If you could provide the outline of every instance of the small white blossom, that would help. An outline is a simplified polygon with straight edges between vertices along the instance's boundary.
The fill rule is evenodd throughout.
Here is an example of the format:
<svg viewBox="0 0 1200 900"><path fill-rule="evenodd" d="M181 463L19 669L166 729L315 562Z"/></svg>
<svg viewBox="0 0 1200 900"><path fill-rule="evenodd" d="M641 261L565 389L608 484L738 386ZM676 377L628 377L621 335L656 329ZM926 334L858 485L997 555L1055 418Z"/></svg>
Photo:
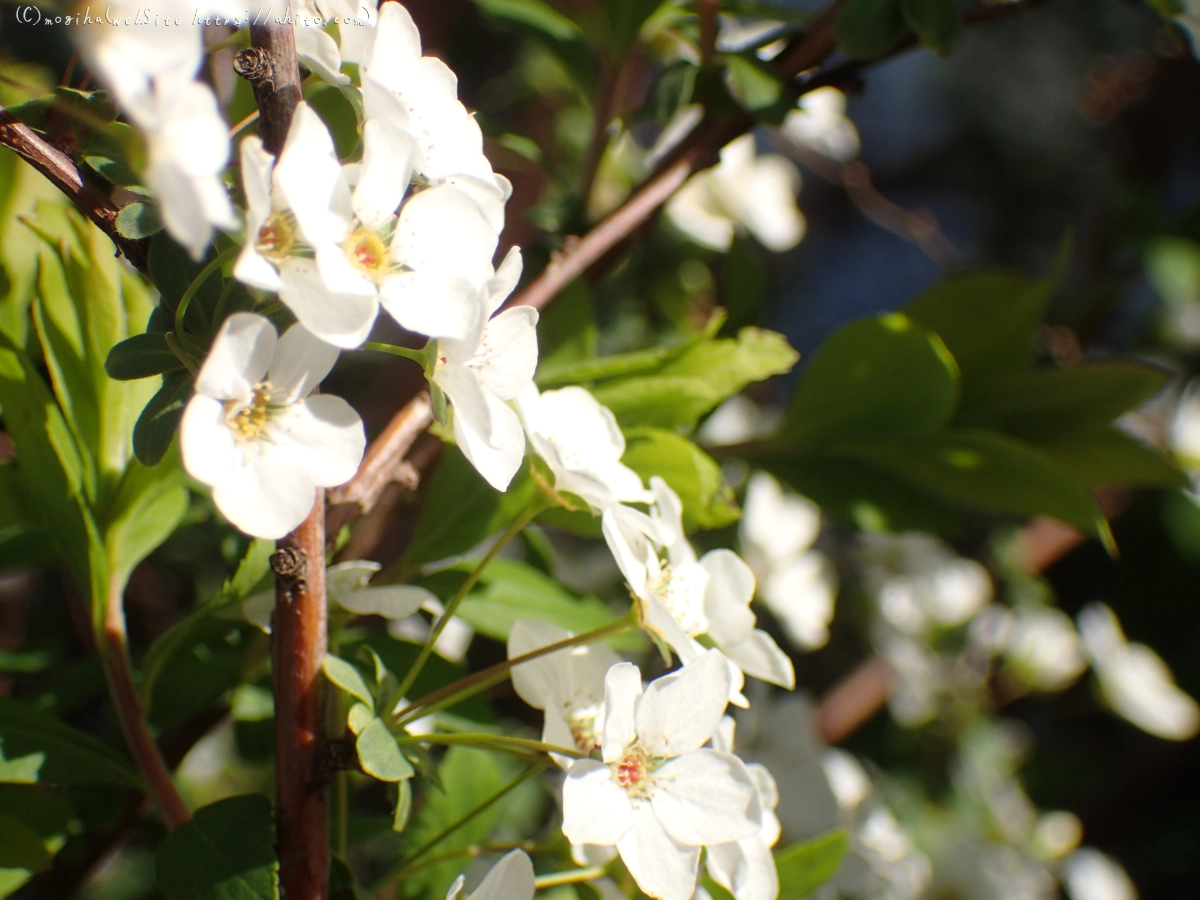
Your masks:
<svg viewBox="0 0 1200 900"><path fill-rule="evenodd" d="M1115 615L1109 607L1100 603L1091 603L1080 612L1077 620L1084 647L1099 682L1102 694L1114 711L1148 733L1170 740L1188 740L1200 730L1200 707L1193 698L1178 688L1167 665L1151 648L1143 644L1128 642Z"/></svg>
<svg viewBox="0 0 1200 900"><path fill-rule="evenodd" d="M1070 618L1058 609L1022 606L1015 609L1005 652L1006 659L1024 681L1039 691L1060 691L1074 682L1087 666L1080 641Z"/></svg>
<svg viewBox="0 0 1200 900"><path fill-rule="evenodd" d="M775 780L765 766L751 762L746 767L756 785L762 811L762 829L756 834L738 841L708 846L706 850L706 869L714 881L731 892L737 900L775 900L779 892L778 874L771 849L778 841L781 833L780 822L774 811L780 800ZM734 721L727 716L711 741L712 749L731 755L734 751Z"/></svg>
<svg viewBox="0 0 1200 900"><path fill-rule="evenodd" d="M796 206L795 197L800 185L800 174L794 163L778 154L757 155L754 135L748 133L723 148L718 166L693 176L666 205L666 215L674 225L699 244L720 251L728 250L738 227L746 229L768 249L779 252L792 248L803 238L806 227L804 218Z"/></svg>
<svg viewBox="0 0 1200 900"><path fill-rule="evenodd" d="M196 479L211 486L215 504L233 524L250 535L279 539L300 524L312 509L317 488L342 484L355 474L365 449L365 434L360 417L343 399L329 395L308 396L333 366L339 352L296 325L279 338L274 327L266 318L250 313L238 313L226 318L196 379L195 393L184 412L180 427L180 442L185 468Z"/></svg>
<svg viewBox="0 0 1200 900"><path fill-rule="evenodd" d="M527 854L521 850L514 850L502 857L489 871L477 888L464 899L467 900L532 900L535 892L535 877L532 864ZM457 900L463 888L465 879L461 874L453 882L446 895L446 900Z"/></svg>
<svg viewBox="0 0 1200 900"><path fill-rule="evenodd" d="M381 568L380 563L356 559L327 567L325 579L327 597L332 604L355 615L374 615L390 620L401 620L437 601L436 597L426 589L411 585L390 585L370 586L369 581ZM272 631L271 616L275 603L274 590L250 596L241 602L241 610L244 618L268 634Z"/></svg>
<svg viewBox="0 0 1200 900"><path fill-rule="evenodd" d="M545 460L555 477L555 489L582 498L594 512L601 512L613 504L649 502L652 498L637 474L619 461L625 450L625 440L613 414L582 387L571 387L540 393L531 384L517 399L517 405L533 449Z"/></svg>
<svg viewBox="0 0 1200 900"><path fill-rule="evenodd" d="M1064 863L1062 878L1069 900L1137 900L1138 894L1128 875L1120 864L1105 854L1093 848L1085 847L1071 854Z"/></svg>
<svg viewBox="0 0 1200 900"><path fill-rule="evenodd" d="M755 578L749 567L732 550L712 550L699 560L683 534L680 498L657 476L650 481L656 498L652 529L633 529L626 526L611 507L602 516L603 534L640 607L643 625L663 639L686 663L705 653L696 637L707 634L731 664L731 700L743 706L748 702L740 695L742 673L792 689L795 683L792 663L766 632L755 628L756 618L749 606L755 590ZM660 558L660 550L666 550L666 559Z"/></svg>
<svg viewBox="0 0 1200 900"><path fill-rule="evenodd" d="M859 136L853 123L845 116L846 102L845 94L833 87L824 87L801 95L797 109L789 112L781 126L781 133L789 139L839 162L847 162L857 155L859 148Z"/></svg>
<svg viewBox="0 0 1200 900"><path fill-rule="evenodd" d="M824 646L829 640L828 626L833 616L837 584L836 573L826 555L810 549L820 530L820 510L810 501L796 494L785 494L779 483L765 472L757 472L749 479L740 527L741 545L747 562L755 572L761 586L759 594L797 647L810 650Z"/></svg>
<svg viewBox="0 0 1200 900"><path fill-rule="evenodd" d="M762 813L758 790L745 765L735 756L704 748L721 721L729 691L729 676L724 658L713 650L678 671L655 680L643 691L640 672L630 663L613 666L606 675L601 747L602 760L577 760L568 772L563 791L563 831L573 843L616 846L628 870L644 893L659 900L690 900L695 888L701 846L740 840L762 832Z"/></svg>
<svg viewBox="0 0 1200 900"><path fill-rule="evenodd" d="M574 747L583 753L590 753L601 744L600 726L603 720L604 685L607 671L623 660L602 643L565 649L516 666L511 673L514 690L529 705L545 712L542 741L560 747ZM571 637L572 633L546 622L520 620L514 623L507 644L507 655L510 660ZM570 768L572 759L558 754L551 755L562 768Z"/></svg>
<svg viewBox="0 0 1200 900"><path fill-rule="evenodd" d="M497 490L505 491L524 458L525 436L517 412L507 403L532 386L537 360L537 311L529 307L516 307L492 316L519 281L522 265L520 250L513 248L493 277L480 292L481 301L478 320L464 339L442 338L438 343L438 357L431 380L446 393L454 409L453 428L457 445L485 479Z"/></svg>
<svg viewBox="0 0 1200 900"><path fill-rule="evenodd" d="M932 628L948 628L964 624L992 600L992 584L986 569L976 561L958 556L938 539L922 534L908 534L896 536L867 535L866 552L870 565L867 573L869 585L876 596L881 613L890 625L907 634L922 634Z"/></svg>

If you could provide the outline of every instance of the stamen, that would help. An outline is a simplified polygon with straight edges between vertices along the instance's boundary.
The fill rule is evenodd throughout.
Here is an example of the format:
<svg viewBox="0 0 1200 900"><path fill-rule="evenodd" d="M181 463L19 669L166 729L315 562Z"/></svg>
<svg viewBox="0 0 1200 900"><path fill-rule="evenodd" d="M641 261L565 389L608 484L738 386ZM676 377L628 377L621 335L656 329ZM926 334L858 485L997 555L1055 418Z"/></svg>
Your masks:
<svg viewBox="0 0 1200 900"><path fill-rule="evenodd" d="M270 404L271 384L265 381L254 385L251 402L239 407L236 400L225 402L226 423L239 439L250 441L258 439L270 416Z"/></svg>
<svg viewBox="0 0 1200 900"><path fill-rule="evenodd" d="M292 254L297 246L296 224L293 214L286 212L273 212L260 229L255 240L255 248L261 255L274 262L280 262Z"/></svg>

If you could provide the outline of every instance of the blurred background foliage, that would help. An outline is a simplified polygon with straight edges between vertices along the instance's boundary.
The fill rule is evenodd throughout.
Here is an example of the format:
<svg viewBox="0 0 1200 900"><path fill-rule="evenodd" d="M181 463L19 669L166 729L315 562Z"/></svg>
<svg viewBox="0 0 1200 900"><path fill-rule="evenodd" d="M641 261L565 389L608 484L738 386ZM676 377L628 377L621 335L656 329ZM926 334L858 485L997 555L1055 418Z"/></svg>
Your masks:
<svg viewBox="0 0 1200 900"><path fill-rule="evenodd" d="M1140 403L1138 431L1162 443L1183 385L1200 369L1200 69L1183 36L1144 5L1120 0L1054 0L1027 14L965 30L946 58L921 49L872 67L848 85L847 114L861 138L858 159L843 166L759 132L758 145L799 159L805 235L796 248L773 254L745 234L723 255L689 242L665 219L642 229L598 279L574 284L547 308L541 329L542 388L569 382L579 360L683 343L711 328L731 343L756 340L750 325L781 332L801 356L789 375L750 385L748 394L761 410L786 409L784 434L816 451L799 454L714 452L725 474L700 466L690 524L716 530L697 541L729 544L747 455L817 501L829 516L820 546L836 563L843 583L828 645L797 658L797 683L819 697L870 655L873 602L856 543L855 528L917 527L943 531L960 553L985 561L1008 599L1049 590L1070 617L1096 599L1112 607L1132 638L1156 648L1187 693L1200 696L1200 511L1171 472L1138 455L1139 475L1122 479L1063 448L1059 458L1082 482L1064 495L1023 501L1024 469L1001 492L947 489L946 471L906 469L902 497L891 482L874 492L871 473L895 472L899 449L866 432L802 433L822 403L844 412L854 396L819 380L821 360L838 353L838 329L859 319L853 353L878 340L879 384L895 380L885 366L893 353L901 381L928 366L928 391L880 401L862 420L931 418L928 436L949 422L979 425L1050 449L1054 432L1019 420L1031 410L996 411L937 314L935 284L970 271L1004 269L1020 277L1030 299L1029 350L1008 376L1033 364L1075 368L1134 356L1157 367L1119 369L1120 400L1095 412L1097 427ZM630 18L604 17L586 0L549 7L506 0L411 1L427 54L443 57L458 74L460 98L478 115L492 164L514 184L503 243L521 245L534 272L622 200L649 169L653 142L687 95L707 89L673 43L696 28L685 8L624 4ZM1200 744L1161 741L1102 711L1090 679L1062 691L994 697L1028 742L1020 776L1038 808L1074 810L1088 842L1123 862L1144 900L1191 898L1200 875ZM206 742L184 770L197 802L264 785L264 642L251 627L211 621L190 646L205 649L164 669L171 704L152 706L152 717L181 753L223 713L219 701L233 687L234 726ZM10 544L0 591L0 693L15 692L120 746L101 698L99 668L86 650L87 627L62 628L81 611L67 576L12 566L37 550ZM844 744L886 773L886 799L923 847L970 816L947 764L969 740L949 713L916 728L876 715ZM131 574L128 596L131 637L139 652L230 578L249 547L194 491L188 513L165 544ZM64 28L15 28L6 6L0 30L0 102L12 106L57 83L73 51ZM9 154L0 154L2 293L27 297L39 240L17 220L55 193ZM412 365L363 363L348 354L332 377L375 432L421 382ZM1008 563L1017 516L1048 511L1092 534L1035 577ZM351 536L386 565L420 564L420 497L397 486L372 533ZM153 897L150 850L160 837L148 823L85 889L91 899ZM86 825L63 852L82 860L96 856L105 828L135 812L112 786L78 786L71 791L72 814ZM631 452L677 424L652 412L617 379L597 379L595 391L629 429ZM611 573L596 575L582 544L551 521L559 576L591 601L618 589ZM812 2L768 3L722 3L722 11L798 23L821 8ZM340 140L351 148L354 124L335 88L318 87L308 97L330 123L349 122ZM443 763L474 774L484 792L512 777L483 757ZM462 492L462 460L449 450L427 492ZM504 815L515 836L549 799L526 791ZM360 837L390 842L388 798L379 793L379 816L355 821ZM1101 493L1112 531L1098 523L1087 487L1125 480L1149 487ZM0 304L0 326L16 343L25 342L26 310ZM477 639L469 650L472 669L503 657L502 643ZM221 77L233 122L252 107L244 89ZM500 695L475 717L529 715L510 695ZM0 810L28 806L37 787L4 785ZM606 143L593 141L598 107L625 126ZM529 532L524 558L551 568L540 532ZM746 351L768 371L787 371L791 359L763 363L775 347L755 345ZM1045 415L1058 418L1087 405L1069 390ZM1043 383L1021 382L1007 389L1032 402L1048 396ZM57 834L55 800L37 794L48 834ZM486 637L505 633L481 613L471 624ZM982 896L939 882L939 899ZM430 872L405 887L425 892L442 882ZM455 815L453 796L420 827ZM984 347L990 322L977 316L970 321ZM859 446L851 469L843 469L846 441ZM487 533L459 535L465 552ZM836 444L838 462L830 465L819 448ZM958 365L938 363L943 341Z"/></svg>

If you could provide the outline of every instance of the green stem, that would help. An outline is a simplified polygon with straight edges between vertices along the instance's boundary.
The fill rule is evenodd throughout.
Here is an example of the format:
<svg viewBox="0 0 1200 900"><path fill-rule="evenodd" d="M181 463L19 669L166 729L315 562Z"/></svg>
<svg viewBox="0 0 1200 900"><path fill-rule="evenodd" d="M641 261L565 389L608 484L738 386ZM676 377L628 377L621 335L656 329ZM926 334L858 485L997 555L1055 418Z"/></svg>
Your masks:
<svg viewBox="0 0 1200 900"><path fill-rule="evenodd" d="M535 879L535 889L539 890L551 887L596 879L605 876L605 869L601 867L589 867L538 876Z"/></svg>
<svg viewBox="0 0 1200 900"><path fill-rule="evenodd" d="M361 349L378 351L405 358L415 361L424 369L428 360L424 350L416 350L382 342L368 341L361 345Z"/></svg>
<svg viewBox="0 0 1200 900"><path fill-rule="evenodd" d="M583 753L574 748L569 748L528 739L476 732L477 733L439 733L416 735L399 739L399 743L416 743L420 742L449 745L465 745L504 752L537 753L554 753L576 759L588 758L588 754Z"/></svg>
<svg viewBox="0 0 1200 900"><path fill-rule="evenodd" d="M442 862L464 856L473 857L493 853L505 853L513 850L520 849L530 854L548 851L548 846L530 841L472 845L456 850L427 857L420 862L407 866L399 872L397 877L405 877L410 875L414 872Z"/></svg>
<svg viewBox="0 0 1200 900"><path fill-rule="evenodd" d="M462 601L478 581L483 572L504 546L538 515L546 507L539 502L534 502L508 526L469 575L447 604L443 613L436 622L419 654L396 691L396 696L403 697L412 687L434 650L434 646Z"/></svg>
<svg viewBox="0 0 1200 900"><path fill-rule="evenodd" d="M390 717L390 724L399 725L418 717L452 706L508 678L510 670L516 666L564 649L591 643L624 633L634 628L632 613L598 629L573 636L487 668L442 688L398 711Z"/></svg>
<svg viewBox="0 0 1200 900"><path fill-rule="evenodd" d="M164 340L168 347L178 360L193 377L198 376L198 369L195 363L189 354L181 345L173 332L167 332L163 334Z"/></svg>
<svg viewBox="0 0 1200 900"><path fill-rule="evenodd" d="M184 321L188 307L198 290L214 272L218 271L225 261L241 248L233 246L222 251L198 273L180 298L175 313L175 334L180 341L184 341Z"/></svg>
<svg viewBox="0 0 1200 900"><path fill-rule="evenodd" d="M524 782L542 772L548 764L542 760L529 766L511 782L489 798L449 826L410 855L395 868L384 875L371 886L371 893L376 894L392 883L406 875L414 868L413 863L455 831L499 801Z"/></svg>

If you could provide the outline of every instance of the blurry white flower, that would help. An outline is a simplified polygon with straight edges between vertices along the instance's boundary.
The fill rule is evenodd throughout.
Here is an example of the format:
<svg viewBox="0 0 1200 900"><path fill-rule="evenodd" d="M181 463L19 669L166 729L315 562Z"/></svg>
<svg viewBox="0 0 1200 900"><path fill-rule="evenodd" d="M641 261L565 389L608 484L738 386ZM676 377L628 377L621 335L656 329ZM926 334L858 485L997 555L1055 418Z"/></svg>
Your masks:
<svg viewBox="0 0 1200 900"><path fill-rule="evenodd" d="M380 563L359 560L339 563L328 568L326 572L326 593L331 603L355 615L375 615L390 620L402 620L428 605L432 601L437 603L437 598L426 589L411 585L390 585L370 586L369 581L381 568ZM275 602L275 591L269 591L247 597L240 606L244 618L267 633L271 632L271 616Z"/></svg>
<svg viewBox="0 0 1200 900"><path fill-rule="evenodd" d="M1137 892L1131 880L1121 865L1109 856L1093 848L1085 847L1071 854L1064 863L1062 878L1069 900L1137 900Z"/></svg>
<svg viewBox="0 0 1200 900"><path fill-rule="evenodd" d="M695 888L701 846L735 841L761 833L762 815L758 789L747 768L737 757L703 747L720 724L729 692L729 676L724 658L713 650L681 669L651 682L644 692L638 667L624 662L611 668L606 677L601 744L602 760L578 760L570 768L563 789L563 833L574 843L616 846L629 872L644 892L661 900L690 900Z"/></svg>
<svg viewBox="0 0 1200 900"><path fill-rule="evenodd" d="M1100 603L1091 603L1078 614L1078 625L1084 646L1100 685L1102 694L1114 711L1147 732L1168 740L1188 740L1200 730L1200 709L1194 699L1178 688L1167 665L1150 647L1139 643L1128 643L1115 615L1109 607Z"/></svg>
<svg viewBox="0 0 1200 900"><path fill-rule="evenodd" d="M704 444L723 445L738 443L769 435L777 428L782 417L782 411L776 407L766 407L758 405L743 394L735 394L723 402L705 421L696 434L696 439Z"/></svg>
<svg viewBox="0 0 1200 900"><path fill-rule="evenodd" d="M527 854L521 850L514 850L504 856L492 867L479 885L465 900L532 900L535 892L535 877L532 864ZM457 900L466 879L460 874L451 885L446 896L446 900Z"/></svg>
<svg viewBox="0 0 1200 900"><path fill-rule="evenodd" d="M342 18L346 15L354 16L348 3L332 4L325 0L293 0L291 12L294 25L296 54L300 65L330 84L345 85L350 83L350 78L340 72L342 58L338 44L325 30L325 25L333 18ZM343 34L365 27L356 23L352 25L345 23L341 30Z"/></svg>
<svg viewBox="0 0 1200 900"><path fill-rule="evenodd" d="M1193 54L1200 60L1200 0L1183 0L1182 4L1183 12L1175 18L1175 22L1185 30L1190 38Z"/></svg>
<svg viewBox="0 0 1200 900"><path fill-rule="evenodd" d="M818 507L802 496L785 492L778 482L766 472L756 472L749 479L740 526L741 546L747 562L758 577L760 588L759 595L784 628L792 642L802 649L815 649L827 643L837 587L835 570L825 555L811 549L820 529L820 512Z"/></svg>
<svg viewBox="0 0 1200 900"><path fill-rule="evenodd" d="M925 534L869 535L864 537L865 555L869 561L868 580L876 595L881 613L892 626L908 634L920 634L933 627L944 628L964 624L992 599L992 584L986 569L976 561L960 557L937 539Z"/></svg>
<svg viewBox="0 0 1200 900"><path fill-rule="evenodd" d="M708 846L706 850L706 868L713 880L732 893L737 900L775 900L779 892L779 882L775 862L770 849L779 841L781 827L774 811L780 800L775 780L762 764L750 763L746 767L756 785L762 812L762 828L757 834L732 842ZM713 736L710 746L718 752L729 754L734 752L734 721L727 716Z"/></svg>
<svg viewBox="0 0 1200 900"><path fill-rule="evenodd" d="M457 78L447 66L436 58L421 56L421 39L409 13L400 3L385 3L380 10L373 43L364 56L362 84L365 120L387 122L406 131L415 142L414 170L432 185L451 184L463 191L481 208L496 234L503 230L505 205L512 188L506 179L495 174L483 153L482 133L474 118L457 99Z"/></svg>
<svg viewBox="0 0 1200 900"><path fill-rule="evenodd" d="M1036 823L1029 846L1040 858L1048 860L1059 859L1078 847L1083 835L1082 824L1077 816L1067 811L1053 811L1042 814Z"/></svg>
<svg viewBox="0 0 1200 900"><path fill-rule="evenodd" d="M1070 618L1058 609L1040 607L1022 606L1015 609L1005 652L1008 662L1028 685L1041 691L1055 691L1064 689L1080 675L1087 665L1078 636Z"/></svg>
<svg viewBox="0 0 1200 900"><path fill-rule="evenodd" d="M519 281L523 261L519 249L514 247L480 294L481 301L477 322L464 339L442 338L437 345L438 357L431 380L445 392L454 408L453 427L456 444L486 480L497 490L505 491L524 458L525 436L518 415L508 403L530 387L537 364L537 311L529 307L517 307L492 316Z"/></svg>
<svg viewBox="0 0 1200 900"><path fill-rule="evenodd" d="M562 650L516 666L511 671L513 689L527 704L545 712L542 742L562 747L574 747L584 753L589 753L601 744L605 677L609 669L623 660L604 644L592 644ZM513 626L507 644L507 655L510 660L571 637L572 633L546 622L519 619ZM572 759L552 753L552 758L563 768L570 768Z"/></svg>
<svg viewBox="0 0 1200 900"><path fill-rule="evenodd" d="M893 717L902 725L913 726L929 721L937 712L939 698L949 687L948 666L940 656L927 648L923 643L905 635L893 634L882 639L878 645L879 652L894 671L893 688L888 698L888 706Z"/></svg>
<svg viewBox="0 0 1200 900"><path fill-rule="evenodd" d="M862 765L852 754L837 748L829 748L822 753L821 762L832 790L840 808L845 811L850 812L857 808L869 795L872 789L870 779Z"/></svg>
<svg viewBox="0 0 1200 900"><path fill-rule="evenodd" d="M1058 894L1055 879L1042 863L1021 849L995 841L969 835L951 843L937 859L935 891L971 900L1056 900Z"/></svg>
<svg viewBox="0 0 1200 900"><path fill-rule="evenodd" d="M613 508L605 510L601 524L607 542L640 608L643 625L665 640L686 664L706 652L696 638L707 634L733 666L730 700L746 706L740 694L742 672L789 689L795 687L793 664L766 632L755 628L756 618L749 607L756 586L753 572L734 552L724 549L712 550L699 560L682 532L682 504L672 489L658 476L650 479L656 502L653 517L664 534L655 536L622 526Z"/></svg>
<svg viewBox="0 0 1200 900"><path fill-rule="evenodd" d="M746 229L769 250L780 252L793 248L803 238L806 227L804 218L795 204L795 196L800 186L800 174L795 165L785 157L774 154L758 156L753 134L747 134L730 143L721 152L719 165L695 175L668 201L665 212L673 224L699 244L720 251L728 250L738 227Z"/></svg>
<svg viewBox="0 0 1200 900"><path fill-rule="evenodd" d="M932 869L928 858L919 851L888 809L872 800L866 804L859 823L852 833L851 849L832 882L839 893L862 900L912 900L925 894L932 880Z"/></svg>
<svg viewBox="0 0 1200 900"><path fill-rule="evenodd" d="M268 319L249 313L238 313L226 318L198 375L193 396L183 414L179 433L184 465L191 476L212 487L213 500L224 515L239 529L257 537L280 538L300 524L312 509L317 488L341 485L355 474L365 449L365 433L359 416L343 399L329 395L308 396L333 366L339 352L296 325L280 337Z"/></svg>
<svg viewBox="0 0 1200 900"><path fill-rule="evenodd" d="M1192 471L1200 469L1200 380L1188 385L1179 399L1170 426L1168 440L1172 450L1179 458L1182 465Z"/></svg>
<svg viewBox="0 0 1200 900"><path fill-rule="evenodd" d="M462 663L475 633L472 627L459 617L453 615L443 628L434 645L434 651L444 659L456 663ZM423 644L428 640L432 630L430 622L420 615L414 615L404 619L393 619L388 621L388 632L392 637L412 643ZM421 610L432 615L434 624L445 612L445 608L441 601L432 596L421 605Z"/></svg>
<svg viewBox="0 0 1200 900"><path fill-rule="evenodd" d="M857 155L859 148L859 136L853 123L845 116L846 102L845 94L833 87L824 87L802 95L798 103L798 108L788 113L781 126L782 133L791 140L839 162L847 162Z"/></svg>
<svg viewBox="0 0 1200 900"><path fill-rule="evenodd" d="M517 406L533 448L545 461L554 475L556 490L580 496L597 514L612 504L623 502L648 502L653 498L645 489L640 476L619 461L625 450L625 439L612 413L582 387L569 387L539 394L535 386L531 385L517 397Z"/></svg>

